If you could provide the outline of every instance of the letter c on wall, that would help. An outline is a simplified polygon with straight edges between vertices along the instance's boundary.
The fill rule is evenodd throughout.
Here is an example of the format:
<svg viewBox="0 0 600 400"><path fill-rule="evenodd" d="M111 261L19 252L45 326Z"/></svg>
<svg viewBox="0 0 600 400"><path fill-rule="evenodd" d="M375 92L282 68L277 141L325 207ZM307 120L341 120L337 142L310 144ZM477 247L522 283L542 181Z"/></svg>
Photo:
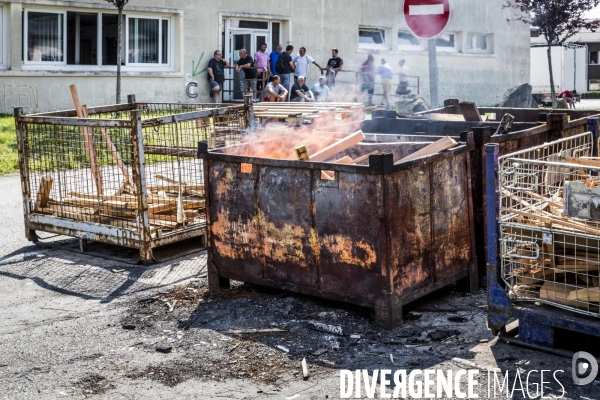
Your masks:
<svg viewBox="0 0 600 400"><path fill-rule="evenodd" d="M197 82L193 81L191 82L189 82L186 87L186 93L188 97L192 98L196 98L198 97L198 93L196 93L195 89L192 88L196 87L197 89L198 85Z"/></svg>

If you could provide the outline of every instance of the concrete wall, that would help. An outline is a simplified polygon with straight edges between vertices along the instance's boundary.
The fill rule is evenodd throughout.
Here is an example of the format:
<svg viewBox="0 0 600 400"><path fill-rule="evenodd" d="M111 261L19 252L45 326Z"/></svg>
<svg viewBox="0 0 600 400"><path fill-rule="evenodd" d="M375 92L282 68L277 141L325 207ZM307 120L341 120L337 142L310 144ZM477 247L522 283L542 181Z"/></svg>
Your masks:
<svg viewBox="0 0 600 400"><path fill-rule="evenodd" d="M397 30L406 28L401 12L402 2L397 0L306 0L302 2L266 0L262 1L230 0L207 2L176 0L131 0L126 9L130 13L159 12L173 15L176 35L176 50L174 67L170 71L152 72L141 69L123 73L123 96L134 92L140 101L194 101L209 102L205 68L214 51L222 45L222 19L228 16L278 19L282 21L283 44L307 47L309 54L322 64L326 63L332 47L338 47L347 71L357 71L371 50L358 49L358 26L385 28L387 50L374 51L377 64L383 56L394 68L402 57L406 59L412 75L420 76L420 92L427 100L429 96L428 61L426 43L421 51L399 51L396 45ZM511 87L529 81L529 26L519 23L507 24L508 10L502 10L503 0L453 0L453 16L446 31L456 33L458 51L454 53L438 53L440 99L456 97L483 105L496 105L505 91ZM26 68L22 62L22 10L27 7L65 7L69 9L113 10L109 4L95 0L61 1L38 0L20 1L0 1L8 11L9 61L8 69L0 71L0 113L11 113L14 106L24 106L27 112L72 108L68 85L77 84L83 102L89 105L111 104L115 102L115 73L108 71L54 71ZM466 52L467 32L493 35L491 54L470 54ZM198 98L190 99L185 93L187 77L198 81ZM355 82L355 73L345 72L338 77L340 81ZM309 81L314 81L318 76L317 68L309 70ZM335 88L341 92L343 84Z"/></svg>

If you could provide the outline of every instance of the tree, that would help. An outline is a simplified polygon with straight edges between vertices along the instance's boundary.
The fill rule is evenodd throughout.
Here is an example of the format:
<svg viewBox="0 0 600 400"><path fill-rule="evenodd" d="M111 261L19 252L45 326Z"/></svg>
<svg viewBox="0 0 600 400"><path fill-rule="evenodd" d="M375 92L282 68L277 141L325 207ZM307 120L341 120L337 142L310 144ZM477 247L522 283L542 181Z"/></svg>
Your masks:
<svg viewBox="0 0 600 400"><path fill-rule="evenodd" d="M519 11L513 18L508 18L508 22L515 21L521 21L536 27L547 42L547 49L552 101L553 108L556 108L556 96L552 66L551 46L567 46L571 38L583 29L594 31L600 27L600 19L586 19L585 14L600 4L600 0L507 0L503 8L512 8Z"/></svg>
<svg viewBox="0 0 600 400"><path fill-rule="evenodd" d="M118 10L118 23L117 52L117 74L116 97L116 104L119 104L121 101L121 65L122 61L121 57L122 53L122 21L123 9L130 0L105 0L114 5Z"/></svg>

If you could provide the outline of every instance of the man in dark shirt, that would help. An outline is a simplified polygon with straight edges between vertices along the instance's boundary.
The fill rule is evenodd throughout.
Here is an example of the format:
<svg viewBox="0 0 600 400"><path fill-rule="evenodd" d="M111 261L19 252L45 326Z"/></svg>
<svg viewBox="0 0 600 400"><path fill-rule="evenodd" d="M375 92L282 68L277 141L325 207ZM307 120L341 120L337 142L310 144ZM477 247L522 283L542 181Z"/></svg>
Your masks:
<svg viewBox="0 0 600 400"><path fill-rule="evenodd" d="M225 79L224 68L229 66L227 61L223 60L221 51L217 49L214 53L214 57L209 61L207 69L207 78L209 82L211 89L210 93L211 97L214 95L215 103L221 103L221 89L223 85Z"/></svg>
<svg viewBox="0 0 600 400"><path fill-rule="evenodd" d="M329 59L326 68L326 72L327 86L332 87L335 85L335 79L338 72L342 70L343 66L343 61L338 55L338 48L333 48L332 51L332 58Z"/></svg>
<svg viewBox="0 0 600 400"><path fill-rule="evenodd" d="M282 53L279 58L281 59L277 62L284 63L284 69L281 71L277 71L277 72L281 79L281 84L289 93L291 88L292 76L296 69L292 59L291 54L294 49L292 45L288 45L285 52Z"/></svg>
<svg viewBox="0 0 600 400"><path fill-rule="evenodd" d="M312 93L309 89L305 84L305 79L303 76L299 76L296 83L292 86L291 101L294 102L314 102L314 98Z"/></svg>
<svg viewBox="0 0 600 400"><path fill-rule="evenodd" d="M251 56L248 55L246 49L240 49L239 52L240 57L236 64L235 68L237 73L239 73L243 70L244 74L244 78L242 82L242 91L251 91L253 101L255 100L256 90L256 85L257 71L254 64L254 61Z"/></svg>

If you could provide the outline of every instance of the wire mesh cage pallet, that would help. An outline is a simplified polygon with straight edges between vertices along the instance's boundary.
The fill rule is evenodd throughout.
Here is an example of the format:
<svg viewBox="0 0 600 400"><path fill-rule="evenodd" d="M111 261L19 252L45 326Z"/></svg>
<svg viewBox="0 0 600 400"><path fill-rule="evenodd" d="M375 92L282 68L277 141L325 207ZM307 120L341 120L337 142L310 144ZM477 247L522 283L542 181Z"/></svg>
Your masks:
<svg viewBox="0 0 600 400"><path fill-rule="evenodd" d="M217 107L213 104L139 103L130 95L127 104L82 109L86 118L78 118L75 110L24 116L21 108L14 109L23 197L26 234L29 240L41 244L39 231L79 238L81 250L85 252L88 240L140 250L138 262L159 261L154 250L161 247L190 240L194 243L191 248L197 251L205 245L206 222L202 163L197 158L197 142L206 140L212 149L236 144L251 121L251 107L247 104Z"/></svg>
<svg viewBox="0 0 600 400"><path fill-rule="evenodd" d="M598 158L597 125L591 122L589 132L558 140L526 150L498 157L499 147L492 144L486 145L486 199L488 214L487 236L488 246L488 326L508 341L569 356L584 343L595 348L600 334L600 212L600 189L598 185L600 163ZM509 329L510 321L519 322Z"/></svg>
<svg viewBox="0 0 600 400"><path fill-rule="evenodd" d="M499 158L500 204L500 245L502 277L509 288L511 297L521 300L532 300L565 308L583 314L599 316L600 291L599 286L600 244L600 187L596 188L600 163L592 157L593 137L591 133L585 133Z"/></svg>

